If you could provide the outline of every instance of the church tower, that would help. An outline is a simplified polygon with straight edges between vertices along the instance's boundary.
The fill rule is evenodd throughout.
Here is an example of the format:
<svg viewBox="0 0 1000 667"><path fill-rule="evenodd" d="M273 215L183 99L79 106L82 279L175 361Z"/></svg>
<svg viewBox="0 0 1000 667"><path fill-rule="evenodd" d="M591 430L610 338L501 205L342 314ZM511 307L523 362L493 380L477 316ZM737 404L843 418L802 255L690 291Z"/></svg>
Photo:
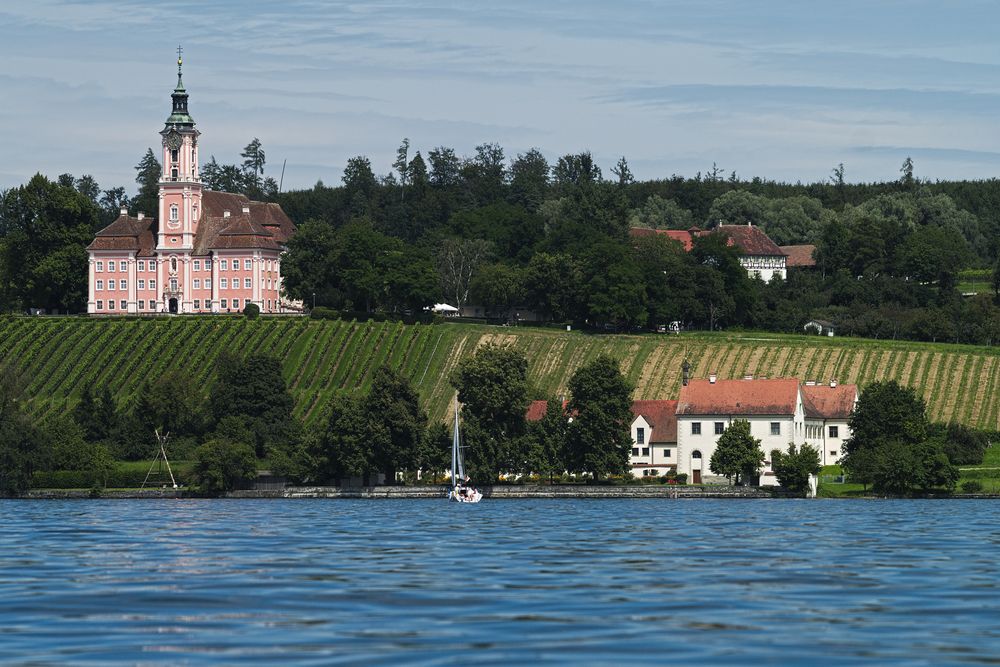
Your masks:
<svg viewBox="0 0 1000 667"><path fill-rule="evenodd" d="M156 248L161 264L159 271L166 298L181 306L181 313L190 308L190 256L202 211L202 186L199 174L198 149L198 131L188 109L188 97L182 81L182 49L178 47L178 75L177 84L172 94L172 110L162 131L162 172L159 184L159 225Z"/></svg>

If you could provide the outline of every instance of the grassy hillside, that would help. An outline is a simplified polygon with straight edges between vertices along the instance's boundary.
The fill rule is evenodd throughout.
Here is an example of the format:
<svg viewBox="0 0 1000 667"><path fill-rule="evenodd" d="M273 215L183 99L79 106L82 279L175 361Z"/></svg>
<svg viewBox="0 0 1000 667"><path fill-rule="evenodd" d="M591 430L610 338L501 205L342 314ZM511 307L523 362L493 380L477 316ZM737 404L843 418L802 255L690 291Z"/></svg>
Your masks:
<svg viewBox="0 0 1000 667"><path fill-rule="evenodd" d="M86 382L109 386L120 401L135 393L144 382L168 368L178 368L193 377L192 389L207 394L217 356L223 349L243 353L253 350L274 354L283 360L285 375L296 401L296 412L310 423L316 420L330 397L337 392L367 391L375 368L384 363L401 370L415 383L432 418L445 419L452 393L446 377L458 360L486 341L511 344L527 353L531 378L540 396L563 394L571 373L603 351L621 359L625 371L636 386L636 399L677 398L682 361L689 358L696 378L715 370L723 378L753 375L866 383L887 377L918 388L925 398L932 420L954 420L984 428L1000 430L1000 348L760 334L715 334L619 336L545 330L447 324L438 326L317 321L300 318L264 318L252 321L239 317L158 319L0 318L0 360L17 359L29 378L30 407L40 416L72 406Z"/></svg>

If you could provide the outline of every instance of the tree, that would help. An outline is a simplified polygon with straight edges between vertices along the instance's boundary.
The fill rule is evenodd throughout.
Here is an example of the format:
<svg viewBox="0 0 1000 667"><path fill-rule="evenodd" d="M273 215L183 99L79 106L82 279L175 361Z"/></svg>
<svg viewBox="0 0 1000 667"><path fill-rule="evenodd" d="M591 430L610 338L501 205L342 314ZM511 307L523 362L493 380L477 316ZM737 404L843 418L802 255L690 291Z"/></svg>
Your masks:
<svg viewBox="0 0 1000 667"><path fill-rule="evenodd" d="M107 440L116 418L116 407L109 388L104 385L96 394L92 383L87 383L84 387L79 401L75 407L72 414L75 422L81 430L82 436L87 442L95 443Z"/></svg>
<svg viewBox="0 0 1000 667"><path fill-rule="evenodd" d="M994 293L994 297L1000 305L1000 255L998 258L993 268L992 277L992 286Z"/></svg>
<svg viewBox="0 0 1000 667"><path fill-rule="evenodd" d="M528 401L527 361L524 354L512 348L488 343L478 348L474 355L461 360L449 379L458 392L458 399L462 406L462 427L467 454L466 461L468 474L479 483L490 483L496 480L501 472L522 468L523 461L517 461L515 443L525 432L525 413Z"/></svg>
<svg viewBox="0 0 1000 667"><path fill-rule="evenodd" d="M404 201L406 188L410 181L408 150L409 150L410 143L408 138L404 138L400 146L397 150L397 158L393 165L399 175L400 193L400 201Z"/></svg>
<svg viewBox="0 0 1000 667"><path fill-rule="evenodd" d="M930 437L924 402L911 388L901 386L895 381L877 381L868 386L861 394L850 421L851 437L844 442L845 455L842 465L853 480L872 485L877 493L903 494L915 489L926 490L939 486L953 489L958 473L949 460L942 442Z"/></svg>
<svg viewBox="0 0 1000 667"><path fill-rule="evenodd" d="M914 164L912 158L907 155L900 169L901 176L899 181L901 186L907 190L912 190L916 182L914 176Z"/></svg>
<svg viewBox="0 0 1000 667"><path fill-rule="evenodd" d="M533 148L525 153L517 155L511 166L511 201L532 212L536 212L544 200L548 189L550 168L545 158L538 149Z"/></svg>
<svg viewBox="0 0 1000 667"><path fill-rule="evenodd" d="M139 186L138 192L132 203L136 211L155 214L159 206L159 183L162 173L162 166L157 159L151 148L149 147L136 167L136 181ZM210 186L212 190L217 188ZM211 161L214 163L214 156Z"/></svg>
<svg viewBox="0 0 1000 667"><path fill-rule="evenodd" d="M629 456L632 444L628 429L632 419L631 407L633 387L621 372L619 362L606 354L601 354L591 362L578 368L570 379L568 385L571 397L566 409L573 421L568 425L567 440L567 463L570 470L576 472L591 473L598 479L611 475L622 475L629 471Z"/></svg>
<svg viewBox="0 0 1000 667"><path fill-rule="evenodd" d="M257 473L256 468L257 463L253 449L249 444L232 442L215 438L197 449L194 473L195 480L203 492L211 494L221 494L245 486L255 478Z"/></svg>
<svg viewBox="0 0 1000 667"><path fill-rule="evenodd" d="M674 199L664 199L658 195L654 194L647 198L641 208L632 209L629 214L629 226L657 229L687 230L693 226L693 217L689 211L682 208Z"/></svg>
<svg viewBox="0 0 1000 667"><path fill-rule="evenodd" d="M719 438L709 463L709 467L713 473L724 476L737 486L747 483L749 479L758 475L765 456L760 447L760 440L751 435L749 420L736 419L730 424Z"/></svg>
<svg viewBox="0 0 1000 667"><path fill-rule="evenodd" d="M253 436L252 446L259 457L266 457L271 448L284 449L298 441L298 425L292 416L294 401L286 386L280 362L275 358L259 354L252 354L243 359L221 354L218 362L216 380L210 391L209 403L212 414L217 423L227 416L239 417L246 423Z"/></svg>
<svg viewBox="0 0 1000 667"><path fill-rule="evenodd" d="M261 180L263 176L266 159L260 140L255 136L240 154L244 158L242 169L251 190L247 194L252 196L261 193Z"/></svg>
<svg viewBox="0 0 1000 667"><path fill-rule="evenodd" d="M442 288L446 299L453 300L455 307L461 309L468 299L472 279L480 265L488 259L492 249L491 243L481 239L460 239L448 238L443 241L438 256L438 268L442 283Z"/></svg>
<svg viewBox="0 0 1000 667"><path fill-rule="evenodd" d="M420 446L426 428L427 418L419 404L419 396L404 376L386 366L381 366L375 373L370 391L364 406L370 430L371 462L374 469L384 474L386 481L391 484L396 478L397 471L416 469Z"/></svg>
<svg viewBox="0 0 1000 667"><path fill-rule="evenodd" d="M527 448L526 455L527 469L551 481L553 476L561 474L566 468L565 463L569 421L561 400L551 398L546 401L546 413L540 420L527 423Z"/></svg>
<svg viewBox="0 0 1000 667"><path fill-rule="evenodd" d="M461 161L452 148L440 146L428 152L428 157L431 165L430 178L431 185L440 188L452 187L460 184Z"/></svg>
<svg viewBox="0 0 1000 667"><path fill-rule="evenodd" d="M36 307L54 311L77 312L84 309L87 295L87 255L84 249L93 239L93 232L98 222L99 210L92 201L72 188L54 183L37 173L26 185L4 191L0 198L0 294L9 306L24 309Z"/></svg>
<svg viewBox="0 0 1000 667"><path fill-rule="evenodd" d="M771 451L771 459L772 469L781 487L791 492L798 493L803 493L809 488L809 475L817 475L821 469L819 452L809 445L804 444L798 449L794 443L789 443L787 452L776 450Z"/></svg>
<svg viewBox="0 0 1000 667"><path fill-rule="evenodd" d="M315 473L320 480L335 482L346 478L366 476L370 469L370 444L367 440L367 433L361 399L352 396L338 395L331 402L325 431L312 442L312 456Z"/></svg>
<svg viewBox="0 0 1000 667"><path fill-rule="evenodd" d="M44 456L42 449L44 442L42 435L26 411L23 400L26 378L13 363L7 362L0 366L0 496L11 496L21 494L29 488L32 474L39 462Z"/></svg>
<svg viewBox="0 0 1000 667"><path fill-rule="evenodd" d="M744 225L751 224L761 226L767 222L768 212L768 199L743 190L730 190L715 199L709 212L708 222L711 227L719 224L736 225Z"/></svg>
<svg viewBox="0 0 1000 667"><path fill-rule="evenodd" d="M612 168L612 173L617 177L619 186L622 187L632 184L635 180L629 168L626 158L622 156L617 163L615 167Z"/></svg>
<svg viewBox="0 0 1000 667"><path fill-rule="evenodd" d="M496 263L480 267L471 281L470 291L476 302L486 307L488 312L495 314L509 321L514 307L524 303L524 270L501 263Z"/></svg>

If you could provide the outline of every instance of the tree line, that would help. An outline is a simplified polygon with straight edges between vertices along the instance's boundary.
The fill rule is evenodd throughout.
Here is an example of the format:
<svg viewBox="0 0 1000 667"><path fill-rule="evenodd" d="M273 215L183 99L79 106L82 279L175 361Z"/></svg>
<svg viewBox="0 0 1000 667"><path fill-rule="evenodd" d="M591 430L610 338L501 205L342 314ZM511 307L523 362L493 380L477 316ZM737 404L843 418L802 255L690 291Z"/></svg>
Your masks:
<svg viewBox="0 0 1000 667"><path fill-rule="evenodd" d="M832 320L843 334L869 337L994 344L1000 339L1000 272L997 268L1000 239L1000 180L931 182L919 179L908 159L897 180L868 184L848 184L841 164L826 183L791 184L727 175L715 165L706 174L638 182L622 157L606 179L588 152L562 156L552 163L537 149L508 158L502 146L486 143L464 158L447 146L416 152L404 139L390 173L377 175L367 156L349 158L339 184L281 193L264 173L265 151L256 138L241 152L242 164L219 165L212 157L201 172L206 185L279 202L299 228L282 265L287 293L307 303L343 311L413 313L437 302L482 306L486 317L514 322L523 308L553 322L604 329L637 330L677 320L694 329L739 328L797 332L808 319ZM155 211L159 164L150 149L137 166L138 193L129 200L122 187L103 191L88 177L36 178L0 196L0 307L7 311L39 307L73 313L84 310L86 282L85 246L94 231L117 215L118 206ZM779 244L815 244L816 270L790 270L787 280L763 284L739 268L735 250L708 237L699 238L692 253L665 239L629 237L631 226L664 229L710 228L720 224L757 224ZM978 267L990 287L974 298L960 297L959 270Z"/></svg>

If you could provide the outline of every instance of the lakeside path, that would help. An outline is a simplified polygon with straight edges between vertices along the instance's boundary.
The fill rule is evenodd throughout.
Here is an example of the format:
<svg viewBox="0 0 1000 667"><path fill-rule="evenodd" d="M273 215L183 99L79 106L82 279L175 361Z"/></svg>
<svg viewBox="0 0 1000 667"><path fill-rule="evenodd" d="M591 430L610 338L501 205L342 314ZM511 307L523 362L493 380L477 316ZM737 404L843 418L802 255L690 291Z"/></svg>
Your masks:
<svg viewBox="0 0 1000 667"><path fill-rule="evenodd" d="M482 487L486 499L562 498L623 499L634 498L771 498L770 490L748 487L704 486L566 486L526 485L512 486ZM290 487L280 490L250 490L229 492L225 497L243 499L319 498L340 499L423 499L446 498L449 490L447 486L399 486L343 487L310 486L306 487ZM199 497L194 493L184 489L158 489L154 490L105 490L97 497L109 499L188 498ZM37 489L28 492L24 497L38 499L92 498L90 490Z"/></svg>

